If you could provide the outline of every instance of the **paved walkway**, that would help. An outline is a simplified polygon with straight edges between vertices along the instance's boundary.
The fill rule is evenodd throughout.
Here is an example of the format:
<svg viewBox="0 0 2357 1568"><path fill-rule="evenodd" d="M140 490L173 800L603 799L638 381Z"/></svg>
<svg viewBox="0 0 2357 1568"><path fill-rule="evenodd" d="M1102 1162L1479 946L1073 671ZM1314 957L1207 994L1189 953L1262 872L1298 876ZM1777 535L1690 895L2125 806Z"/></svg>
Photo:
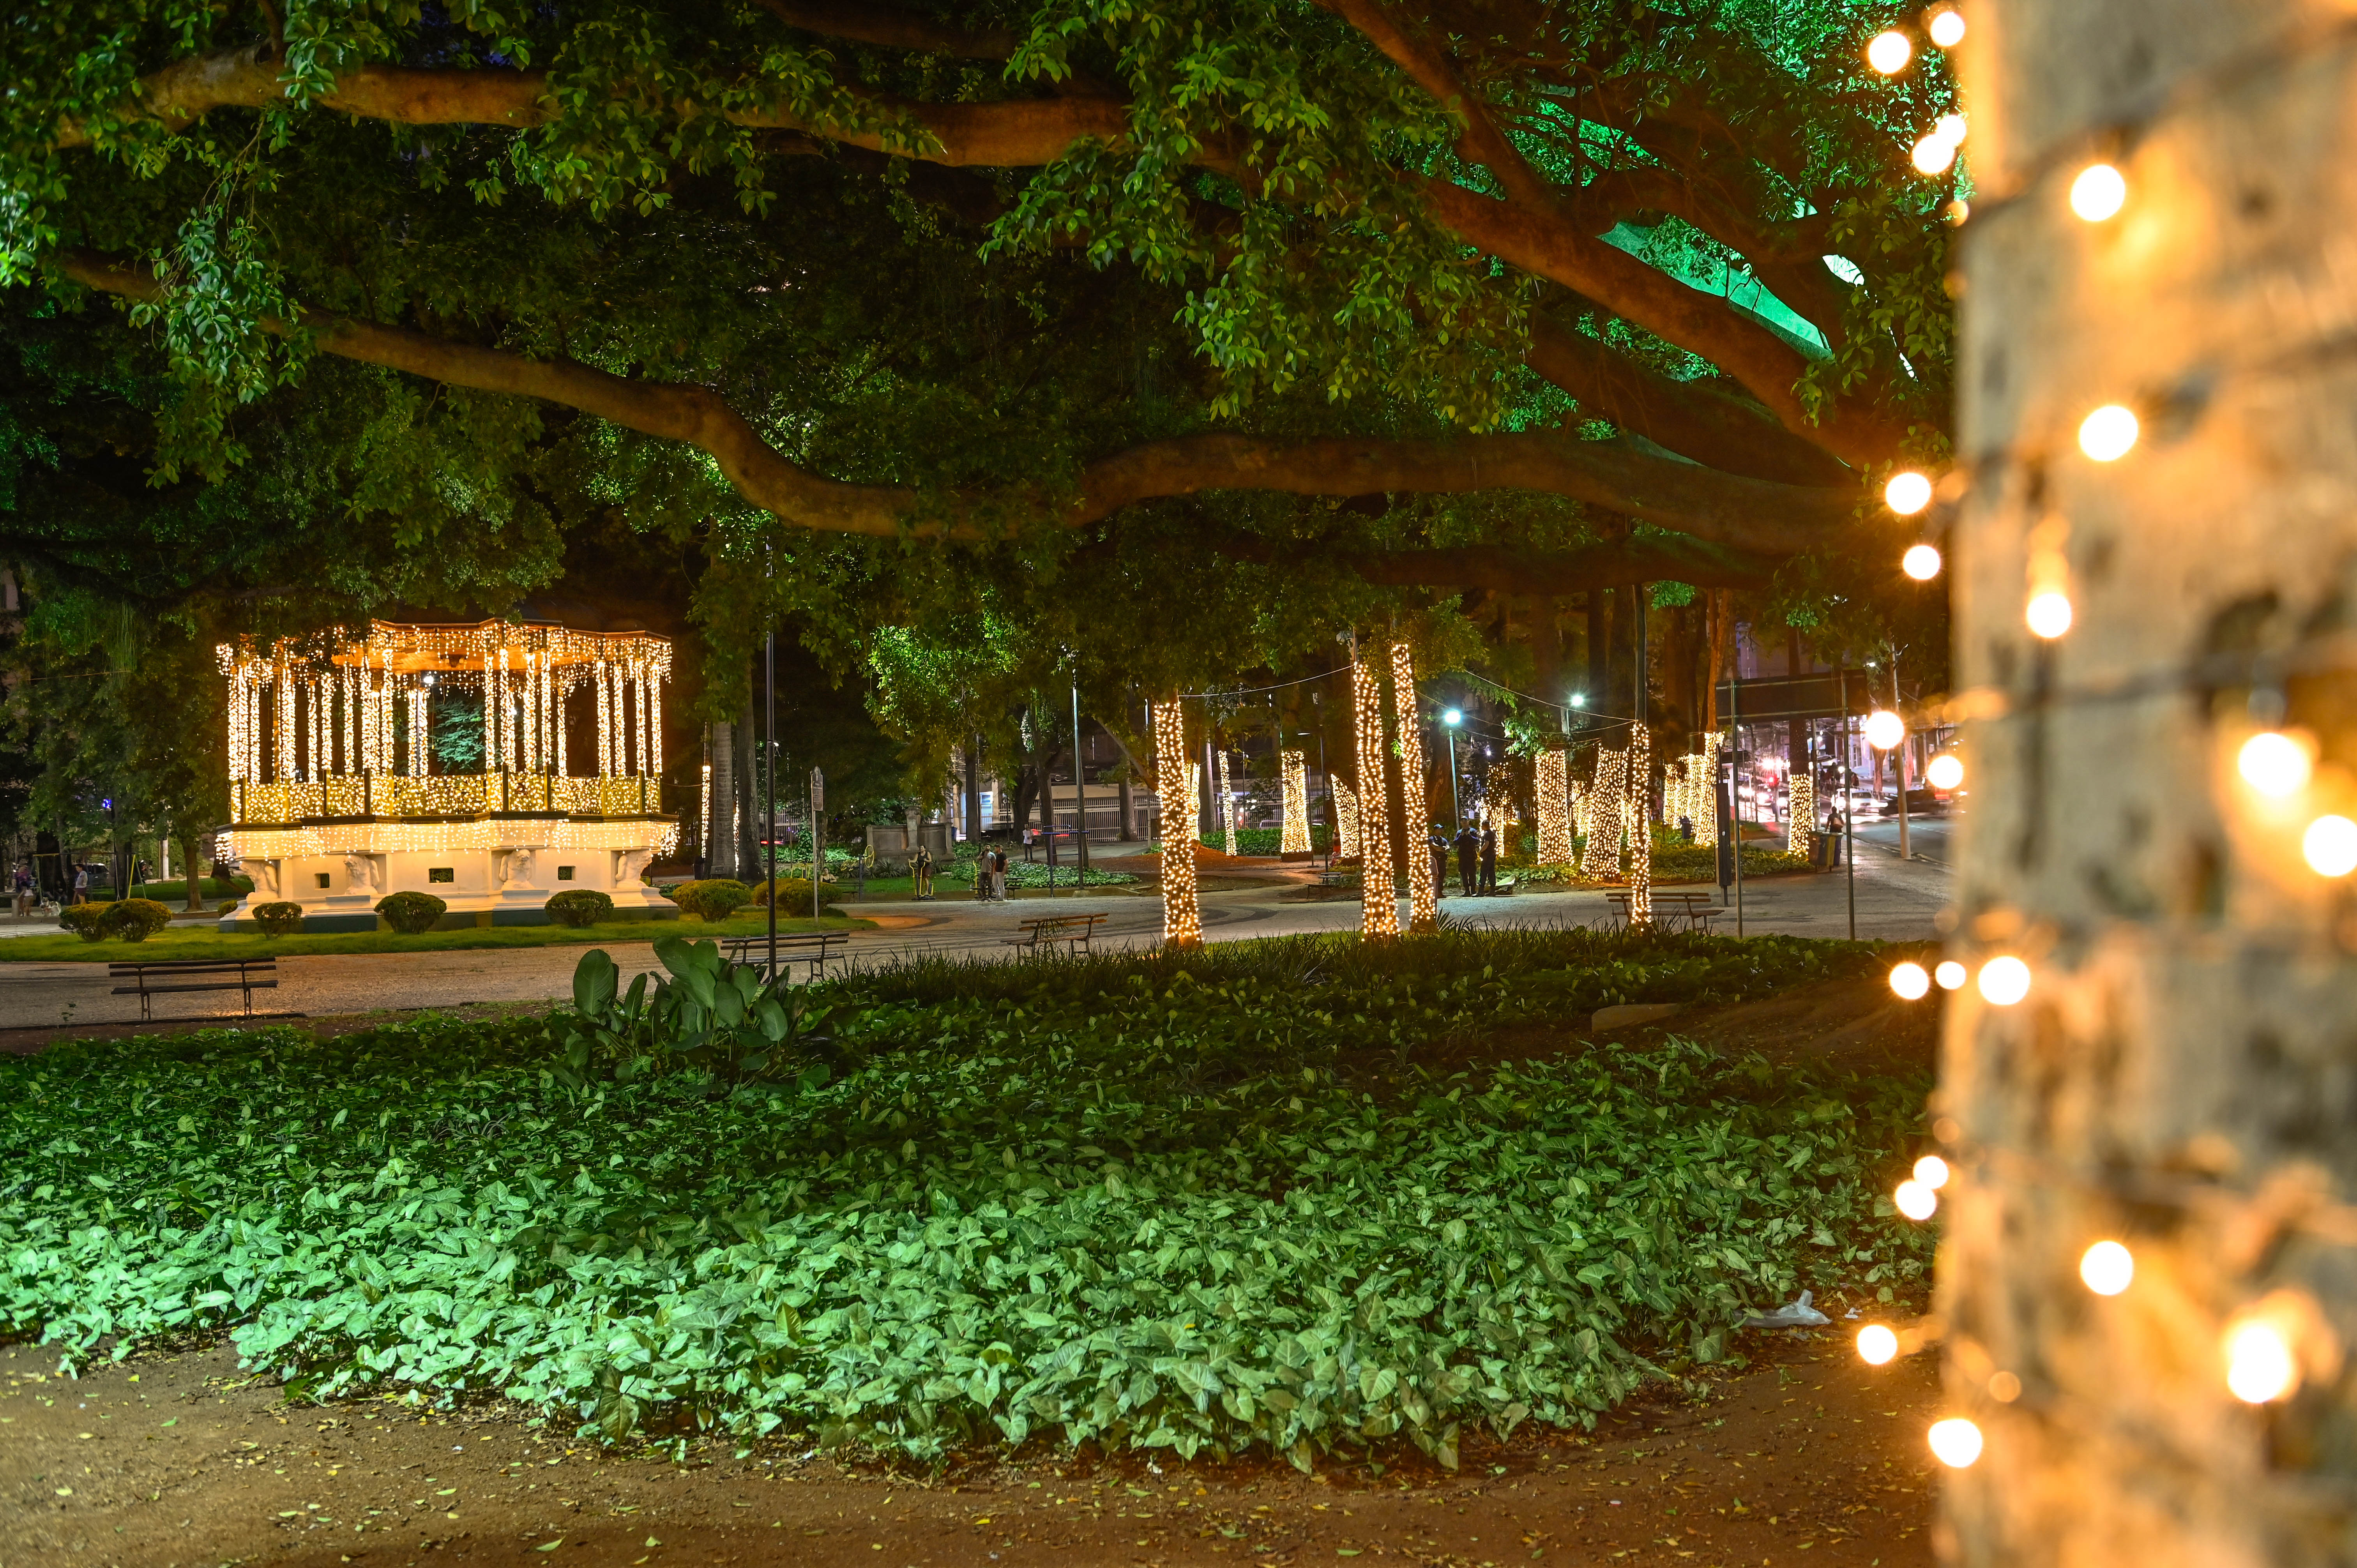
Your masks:
<svg viewBox="0 0 2357 1568"><path fill-rule="evenodd" d="M279 960L280 988L267 1005L318 1016L543 1000L568 995L580 946L285 957ZM1003 960L1018 921L1051 913L1103 912L1098 944L1114 950L1150 947L1160 939L1160 902L1148 896L1103 894L994 905L948 898L928 903L877 901L845 908L892 922L889 929L851 934L852 961L866 966L924 954ZM0 963L0 1027L125 1022L136 1017L136 998L113 996L102 963ZM1862 853L1856 880L1857 931L1861 937L1929 940L1935 913L1948 901L1951 877L1944 866ZM1356 929L1360 913L1356 901L1290 902L1276 886L1206 893L1201 899L1207 940ZM1743 931L1841 938L1850 931L1847 878L1835 875L1760 879L1745 885ZM1612 917L1603 892L1530 893L1505 899L1446 899L1443 913L1472 922L1517 927L1603 924ZM205 993L175 999L179 1016L234 1015L237 997ZM609 949L625 976L659 969L649 943L626 943ZM1732 935L1737 925L1730 910L1717 929Z"/></svg>

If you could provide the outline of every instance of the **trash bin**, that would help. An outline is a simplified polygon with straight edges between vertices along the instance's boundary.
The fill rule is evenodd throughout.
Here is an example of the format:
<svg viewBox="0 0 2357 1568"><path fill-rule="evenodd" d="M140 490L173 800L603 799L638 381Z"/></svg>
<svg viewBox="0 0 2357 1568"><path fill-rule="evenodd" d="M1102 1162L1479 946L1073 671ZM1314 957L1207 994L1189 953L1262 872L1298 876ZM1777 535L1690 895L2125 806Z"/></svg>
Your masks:
<svg viewBox="0 0 2357 1568"><path fill-rule="evenodd" d="M1835 869L1841 865L1841 835L1837 832L1816 831L1812 832L1810 861L1813 871L1826 872Z"/></svg>

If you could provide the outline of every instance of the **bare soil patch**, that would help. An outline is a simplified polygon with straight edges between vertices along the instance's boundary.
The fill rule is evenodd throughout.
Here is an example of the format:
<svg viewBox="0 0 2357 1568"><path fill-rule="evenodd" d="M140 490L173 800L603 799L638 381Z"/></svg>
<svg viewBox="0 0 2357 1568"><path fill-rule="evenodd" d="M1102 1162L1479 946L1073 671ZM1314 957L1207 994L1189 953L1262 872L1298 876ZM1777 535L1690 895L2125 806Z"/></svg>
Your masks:
<svg viewBox="0 0 2357 1568"><path fill-rule="evenodd" d="M1698 1390L1631 1403L1589 1435L1524 1427L1505 1443L1469 1437L1453 1475L1407 1449L1304 1475L1279 1462L1211 1463L1024 1451L969 1458L935 1473L839 1462L798 1439L740 1448L726 1440L632 1453L602 1450L500 1404L425 1414L393 1398L317 1406L287 1403L271 1383L241 1372L226 1348L151 1356L61 1379L52 1353L19 1344L0 1351L0 1563L179 1568L225 1563L425 1565L444 1562L588 1565L737 1563L852 1565L1312 1563L1360 1557L1419 1564L1576 1564L1928 1566L1935 1467L1921 1440L1939 1398L1932 1355L1874 1369L1858 1362L1836 1329L1743 1335L1749 1368L1705 1373Z"/></svg>

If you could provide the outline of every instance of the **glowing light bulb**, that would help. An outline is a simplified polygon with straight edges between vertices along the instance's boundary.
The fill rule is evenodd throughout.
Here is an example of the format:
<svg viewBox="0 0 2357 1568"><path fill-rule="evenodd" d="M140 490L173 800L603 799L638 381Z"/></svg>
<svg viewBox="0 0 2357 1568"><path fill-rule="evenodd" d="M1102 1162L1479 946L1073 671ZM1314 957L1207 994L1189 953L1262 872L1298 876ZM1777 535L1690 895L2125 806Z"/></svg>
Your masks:
<svg viewBox="0 0 2357 1568"><path fill-rule="evenodd" d="M1950 200L1943 209L1943 217L1951 225L1959 226L1967 221L1970 216L1969 202L1960 198Z"/></svg>
<svg viewBox="0 0 2357 1568"><path fill-rule="evenodd" d="M1898 1352L1899 1343L1896 1334L1888 1326L1870 1324L1859 1329L1856 1341L1857 1353L1863 1360L1871 1365L1884 1365L1893 1359Z"/></svg>
<svg viewBox="0 0 2357 1568"><path fill-rule="evenodd" d="M2126 1246L2115 1240L2105 1240L2093 1244L2083 1253L2079 1265L2080 1276L2089 1290L2100 1295L2114 1296L2122 1294L2133 1281L2135 1268L2133 1255Z"/></svg>
<svg viewBox="0 0 2357 1568"><path fill-rule="evenodd" d="M1914 1179L1930 1188L1936 1190L1944 1187L1950 1178L1951 1171L1946 1162L1938 1155L1927 1155L1917 1160L1912 1172Z"/></svg>
<svg viewBox="0 0 2357 1568"><path fill-rule="evenodd" d="M1928 176L1935 176L1946 172L1953 164L1956 153L1956 145L1934 132L1921 138L1912 148L1911 160L1918 171Z"/></svg>
<svg viewBox="0 0 2357 1568"><path fill-rule="evenodd" d="M1904 1000L1914 1001L1925 995L1930 988L1930 976L1921 964L1909 961L1895 966L1889 973L1889 982L1892 991Z"/></svg>
<svg viewBox="0 0 2357 1568"><path fill-rule="evenodd" d="M2227 1381L2230 1391L2239 1399L2253 1404L2267 1403L2287 1397L2297 1386L2299 1375L2297 1361L2281 1331L2271 1323L2252 1318L2231 1326L2226 1337Z"/></svg>
<svg viewBox="0 0 2357 1568"><path fill-rule="evenodd" d="M1945 990L1952 991L1962 989L1968 978L1968 971L1963 963L1953 961L1944 961L1934 969L1934 977L1936 983Z"/></svg>
<svg viewBox="0 0 2357 1568"><path fill-rule="evenodd" d="M2018 958L2008 955L1991 960L1980 970L1977 987L1985 1000L1996 1006L2010 1006L2022 1001L2030 990L2031 973L2026 963Z"/></svg>
<svg viewBox="0 0 2357 1568"><path fill-rule="evenodd" d="M1925 769L1925 779L1932 787L1943 790L1953 790L1962 784L1964 775L1964 768L1961 759L1953 754L1944 753L1932 757Z"/></svg>
<svg viewBox="0 0 2357 1568"><path fill-rule="evenodd" d="M1900 1182L1894 1190L1893 1200L1898 1211L1910 1219L1920 1222L1928 1219L1936 1211L1938 1201L1935 1190L1912 1178Z"/></svg>
<svg viewBox="0 0 2357 1568"><path fill-rule="evenodd" d="M1905 575L1916 582L1929 581L1939 574L1943 566L1943 558L1938 549L1927 543L1918 543L1909 548L1902 556L1901 566Z"/></svg>
<svg viewBox="0 0 2357 1568"><path fill-rule="evenodd" d="M2103 221L2115 215L2124 205L2126 192L2124 177L2114 166L2099 163L2085 167L2074 179L2070 190L2070 203L2075 214L2090 222Z"/></svg>
<svg viewBox="0 0 2357 1568"><path fill-rule="evenodd" d="M2026 609L2026 621L2029 629L2040 638L2050 640L2061 638L2068 632L2073 621L2073 609L2067 594L2050 590L2033 596Z"/></svg>
<svg viewBox="0 0 2357 1568"><path fill-rule="evenodd" d="M1965 18L1958 12L1953 10L1942 10L1930 18L1927 30L1932 42L1942 48L1951 48L1963 40L1966 30Z"/></svg>
<svg viewBox="0 0 2357 1568"><path fill-rule="evenodd" d="M1884 495L1887 506L1894 512L1903 516L1920 512L1932 499L1933 489L1931 480L1923 474L1910 470L1903 470L1891 476L1886 485Z"/></svg>
<svg viewBox="0 0 2357 1568"><path fill-rule="evenodd" d="M1867 53L1867 61L1877 72L1892 76L1906 67L1913 53L1912 43L1903 32L1892 28L1877 35L1868 44Z"/></svg>
<svg viewBox="0 0 2357 1568"><path fill-rule="evenodd" d="M1953 145L1960 144L1966 138L1968 128L1965 116L1956 112L1938 117L1933 133Z"/></svg>
<svg viewBox="0 0 2357 1568"><path fill-rule="evenodd" d="M1948 1418L1933 1423L1927 1434L1927 1440L1935 1456L1943 1464L1953 1468L1969 1468L1982 1455L1984 1444L1983 1434L1975 1423L1964 1418Z"/></svg>
<svg viewBox="0 0 2357 1568"><path fill-rule="evenodd" d="M2083 454L2097 462L2112 462L2123 456L2136 446L2140 427L2135 413L2121 404L2108 404L2096 408L2083 418L2077 435Z"/></svg>
<svg viewBox="0 0 2357 1568"><path fill-rule="evenodd" d="M2340 815L2325 815L2313 821L2303 834L2302 854L2309 867L2321 875L2339 878L2357 870L2357 822Z"/></svg>
<svg viewBox="0 0 2357 1568"><path fill-rule="evenodd" d="M2237 768L2244 779L2261 794L2278 799L2295 794L2308 784L2313 767L2308 749L2298 740L2278 732L2267 731L2254 736L2244 742L2238 754Z"/></svg>

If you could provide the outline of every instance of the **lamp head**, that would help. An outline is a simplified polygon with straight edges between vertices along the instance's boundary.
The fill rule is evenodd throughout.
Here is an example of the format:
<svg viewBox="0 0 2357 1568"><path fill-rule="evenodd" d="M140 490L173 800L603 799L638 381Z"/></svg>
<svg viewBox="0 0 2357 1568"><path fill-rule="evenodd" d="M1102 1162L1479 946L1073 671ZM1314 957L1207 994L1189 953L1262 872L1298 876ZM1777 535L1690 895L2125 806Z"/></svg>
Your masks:
<svg viewBox="0 0 2357 1568"><path fill-rule="evenodd" d="M1444 711L1442 718L1445 725L1454 727L1461 724L1462 714L1459 709L1450 708Z"/></svg>

